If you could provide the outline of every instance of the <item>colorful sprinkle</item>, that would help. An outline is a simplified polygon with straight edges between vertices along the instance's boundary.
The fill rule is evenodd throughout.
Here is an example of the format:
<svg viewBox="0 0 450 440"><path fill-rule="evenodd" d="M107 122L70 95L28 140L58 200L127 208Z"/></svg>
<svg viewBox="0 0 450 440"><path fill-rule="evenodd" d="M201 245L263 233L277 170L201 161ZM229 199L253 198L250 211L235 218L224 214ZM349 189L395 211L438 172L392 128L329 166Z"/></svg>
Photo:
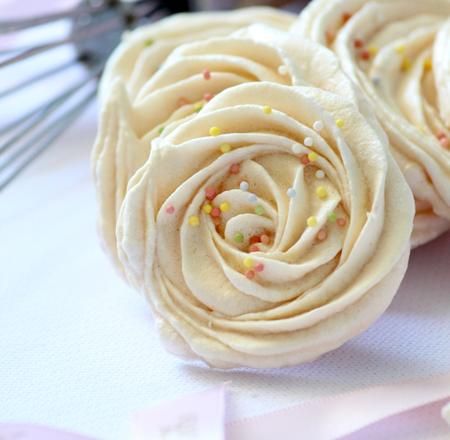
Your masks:
<svg viewBox="0 0 450 440"><path fill-rule="evenodd" d="M317 170L315 173L316 178L321 180L322 179L325 177L325 174L323 170Z"/></svg>
<svg viewBox="0 0 450 440"><path fill-rule="evenodd" d="M249 197L248 198L249 202L254 203L256 203L258 200L257 196L254 194L249 194Z"/></svg>
<svg viewBox="0 0 450 440"><path fill-rule="evenodd" d="M249 248L249 252L259 252L260 250L260 249L256 244L252 244Z"/></svg>
<svg viewBox="0 0 450 440"><path fill-rule="evenodd" d="M263 112L266 114L271 114L272 112L272 108L269 106L265 105L264 107L263 105Z"/></svg>
<svg viewBox="0 0 450 440"><path fill-rule="evenodd" d="M231 145L227 143L223 143L225 144L221 144L219 148L222 154L225 154L231 151Z"/></svg>
<svg viewBox="0 0 450 440"><path fill-rule="evenodd" d="M450 141L448 137L442 137L444 138L439 139L439 141L442 147L447 148L449 148L450 146Z"/></svg>
<svg viewBox="0 0 450 440"><path fill-rule="evenodd" d="M211 73L209 69L208 68L204 68L202 73L205 80L209 80L211 77Z"/></svg>
<svg viewBox="0 0 450 440"><path fill-rule="evenodd" d="M218 227L221 225L221 221L220 217L212 217L212 220L215 226Z"/></svg>
<svg viewBox="0 0 450 440"><path fill-rule="evenodd" d="M316 131L321 131L324 127L324 125L322 121L320 120L318 120L313 123L313 129Z"/></svg>
<svg viewBox="0 0 450 440"><path fill-rule="evenodd" d="M317 225L317 221L316 217L312 216L307 219L307 224L309 227L313 227Z"/></svg>
<svg viewBox="0 0 450 440"><path fill-rule="evenodd" d="M395 51L399 54L403 54L405 52L406 48L407 47L403 44L399 45L395 47Z"/></svg>
<svg viewBox="0 0 450 440"><path fill-rule="evenodd" d="M296 190L292 187L288 189L286 193L289 198L291 198L291 199L296 197Z"/></svg>
<svg viewBox="0 0 450 440"><path fill-rule="evenodd" d="M252 270L246 270L244 273L245 277L249 279L253 279L255 276L255 272Z"/></svg>
<svg viewBox="0 0 450 440"><path fill-rule="evenodd" d="M170 204L166 207L166 210L165 210L167 214L173 214L175 211L174 205Z"/></svg>
<svg viewBox="0 0 450 440"><path fill-rule="evenodd" d="M190 226L195 227L199 226L200 222L199 217L195 215L193 215L189 217L188 221Z"/></svg>
<svg viewBox="0 0 450 440"><path fill-rule="evenodd" d="M242 191L248 191L249 189L249 183L245 181L242 181L239 186Z"/></svg>
<svg viewBox="0 0 450 440"><path fill-rule="evenodd" d="M352 17L352 14L348 12L344 12L341 17L343 25L344 24Z"/></svg>
<svg viewBox="0 0 450 440"><path fill-rule="evenodd" d="M264 243L262 244L268 245L270 242L270 237L268 235L264 234L263 233L260 237L261 243Z"/></svg>
<svg viewBox="0 0 450 440"><path fill-rule="evenodd" d="M310 152L308 155L308 157L309 161L313 162L317 161L318 157L317 153L313 152Z"/></svg>
<svg viewBox="0 0 450 440"><path fill-rule="evenodd" d="M254 235L250 237L249 242L250 244L254 244L262 242L261 241L261 240L260 236Z"/></svg>
<svg viewBox="0 0 450 440"><path fill-rule="evenodd" d="M205 93L203 97L204 100L206 101L210 101L212 99L214 95L210 93Z"/></svg>
<svg viewBox="0 0 450 440"><path fill-rule="evenodd" d="M370 46L369 48L368 46L368 50L371 56L373 56L377 55L378 51L379 51L378 47L374 46Z"/></svg>
<svg viewBox="0 0 450 440"><path fill-rule="evenodd" d="M255 214L260 215L260 216L264 215L265 211L263 207L264 206L258 205L255 208Z"/></svg>
<svg viewBox="0 0 450 440"><path fill-rule="evenodd" d="M302 146L300 144L296 143L292 145L292 150L294 154L300 154L302 151Z"/></svg>
<svg viewBox="0 0 450 440"><path fill-rule="evenodd" d="M255 271L257 272L261 272L263 271L265 267L263 263L257 263L254 268Z"/></svg>
<svg viewBox="0 0 450 440"><path fill-rule="evenodd" d="M327 237L328 235L326 230L321 228L316 236L316 237L318 241L324 241Z"/></svg>
<svg viewBox="0 0 450 440"><path fill-rule="evenodd" d="M337 217L336 213L332 211L332 212L329 213L327 217L329 222L333 223L336 222Z"/></svg>
<svg viewBox="0 0 450 440"><path fill-rule="evenodd" d="M198 112L197 113L201 110L202 110L204 104L202 103L204 102L198 102L194 104L193 109L194 107L194 112Z"/></svg>
<svg viewBox="0 0 450 440"><path fill-rule="evenodd" d="M214 126L209 129L209 134L212 136L217 136L221 134L221 129L218 127Z"/></svg>
<svg viewBox="0 0 450 440"><path fill-rule="evenodd" d="M364 44L363 40L362 40L358 38L354 40L354 47L357 48L361 48L365 45Z"/></svg>
<svg viewBox="0 0 450 440"><path fill-rule="evenodd" d="M207 213L205 214L210 214L213 208L211 204L205 204L203 207L203 212Z"/></svg>
<svg viewBox="0 0 450 440"><path fill-rule="evenodd" d="M366 61L370 60L371 56L371 52L370 54L369 50L364 50L359 53L359 58L365 61Z"/></svg>
<svg viewBox="0 0 450 440"><path fill-rule="evenodd" d="M221 212L220 208L216 207L213 207L211 211L211 213L210 213L213 218L219 218L221 216Z"/></svg>
<svg viewBox="0 0 450 440"><path fill-rule="evenodd" d="M241 232L237 232L234 236L234 241L237 243L243 243L244 241L244 236Z"/></svg>
<svg viewBox="0 0 450 440"><path fill-rule="evenodd" d="M165 128L166 127L162 126L160 128L159 126L158 133L161 134L162 134Z"/></svg>
<svg viewBox="0 0 450 440"><path fill-rule="evenodd" d="M443 138L446 138L447 137L445 132L441 131L439 131L436 133L436 137L440 140Z"/></svg>
<svg viewBox="0 0 450 440"><path fill-rule="evenodd" d="M313 145L313 139L310 137L306 137L304 140L304 145L310 147Z"/></svg>
<svg viewBox="0 0 450 440"><path fill-rule="evenodd" d="M308 155L304 154L306 155L304 155L300 157L300 161L303 165L307 165L311 162L310 161L308 157Z"/></svg>
<svg viewBox="0 0 450 440"><path fill-rule="evenodd" d="M244 257L243 264L244 266L249 269L253 268L254 264L254 262L252 258L250 257L246 257L245 259Z"/></svg>
<svg viewBox="0 0 450 440"><path fill-rule="evenodd" d="M236 163L235 163L230 166L230 170L229 170L231 174L238 174L240 171L240 165Z"/></svg>
<svg viewBox="0 0 450 440"><path fill-rule="evenodd" d="M287 75L288 71L288 70L287 66L283 65L280 65L278 68L278 72L279 74L285 76L283 75Z"/></svg>
<svg viewBox="0 0 450 440"><path fill-rule="evenodd" d="M431 71L433 67L433 63L431 58L429 57L424 60L424 64L423 64L425 72L426 71Z"/></svg>
<svg viewBox="0 0 450 440"><path fill-rule="evenodd" d="M346 219L342 217L336 220L337 225L340 227L345 227L347 223Z"/></svg>
<svg viewBox="0 0 450 440"><path fill-rule="evenodd" d="M230 206L228 202L224 202L222 203L221 203L219 207L221 212L225 212L229 211L230 207Z"/></svg>
<svg viewBox="0 0 450 440"><path fill-rule="evenodd" d="M213 187L209 187L205 188L205 195L206 199L210 200L210 201L214 199L217 195L217 190Z"/></svg>
<svg viewBox="0 0 450 440"><path fill-rule="evenodd" d="M335 121L337 127L342 128L345 126L345 121L343 119L339 118Z"/></svg>
<svg viewBox="0 0 450 440"><path fill-rule="evenodd" d="M327 30L325 34L326 40L328 45L330 45L334 40L336 35L335 32L331 31L332 30Z"/></svg>
<svg viewBox="0 0 450 440"><path fill-rule="evenodd" d="M316 194L319 198L324 199L328 196L328 193L325 187L324 186L320 186L316 188Z"/></svg>
<svg viewBox="0 0 450 440"><path fill-rule="evenodd" d="M401 65L401 69L403 72L408 71L411 67L411 60L409 58L405 57L404 57L402 62Z"/></svg>
<svg viewBox="0 0 450 440"><path fill-rule="evenodd" d="M144 41L144 46L148 47L154 44L154 40L151 38L149 38Z"/></svg>

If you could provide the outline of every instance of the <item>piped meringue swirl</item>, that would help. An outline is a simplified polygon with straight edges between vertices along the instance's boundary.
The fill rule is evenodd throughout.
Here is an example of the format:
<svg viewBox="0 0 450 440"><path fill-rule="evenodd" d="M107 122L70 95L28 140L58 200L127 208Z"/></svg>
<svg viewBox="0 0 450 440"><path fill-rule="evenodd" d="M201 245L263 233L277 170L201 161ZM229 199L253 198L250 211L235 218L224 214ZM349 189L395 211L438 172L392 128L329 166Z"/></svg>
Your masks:
<svg viewBox="0 0 450 440"><path fill-rule="evenodd" d="M337 0L332 2L325 0L315 0L302 13L291 31L301 36L306 36L331 48L337 54L343 69L361 88L372 103L379 119L389 136L393 152L415 196L417 211L413 236L413 245L417 246L431 240L450 227L450 0L430 0L419 2L400 0Z"/></svg>
<svg viewBox="0 0 450 440"><path fill-rule="evenodd" d="M154 141L149 159L130 180L117 225L118 255L128 279L147 296L154 310L160 332L169 350L183 357L201 359L213 366L224 368L247 366L256 368L285 366L307 361L337 347L369 326L389 305L406 270L414 212L412 195L375 124L364 117L354 101L316 88L252 82L231 87L212 98L195 117L186 119Z"/></svg>

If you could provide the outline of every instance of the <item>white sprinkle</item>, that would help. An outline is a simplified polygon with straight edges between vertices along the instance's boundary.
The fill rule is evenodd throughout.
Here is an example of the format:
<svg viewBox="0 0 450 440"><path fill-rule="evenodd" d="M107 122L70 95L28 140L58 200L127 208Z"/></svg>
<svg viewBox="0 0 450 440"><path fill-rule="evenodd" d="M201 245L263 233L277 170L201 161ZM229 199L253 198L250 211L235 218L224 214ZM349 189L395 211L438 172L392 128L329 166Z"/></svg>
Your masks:
<svg viewBox="0 0 450 440"><path fill-rule="evenodd" d="M296 196L296 192L294 188L289 188L286 193L289 198L295 198Z"/></svg>
<svg viewBox="0 0 450 440"><path fill-rule="evenodd" d="M258 200L257 196L254 194L250 193L248 199L251 203L256 203Z"/></svg>
<svg viewBox="0 0 450 440"><path fill-rule="evenodd" d="M244 181L243 180L240 184L240 189L243 191L248 191L249 187L249 186L248 182Z"/></svg>
<svg viewBox="0 0 450 440"><path fill-rule="evenodd" d="M324 127L324 125L322 121L320 120L318 120L314 122L313 127L315 131L321 131Z"/></svg>
<svg viewBox="0 0 450 440"><path fill-rule="evenodd" d="M292 150L294 154L300 154L302 151L302 146L300 144L296 143L292 145Z"/></svg>
<svg viewBox="0 0 450 440"><path fill-rule="evenodd" d="M323 179L325 176L325 174L323 170L317 170L315 174L316 178L319 179Z"/></svg>
<svg viewBox="0 0 450 440"><path fill-rule="evenodd" d="M287 66L284 65L280 65L278 68L278 73L281 75L285 75L288 73L288 69Z"/></svg>
<svg viewBox="0 0 450 440"><path fill-rule="evenodd" d="M313 139L310 137L306 137L304 140L305 147L306 146L311 147L313 144Z"/></svg>

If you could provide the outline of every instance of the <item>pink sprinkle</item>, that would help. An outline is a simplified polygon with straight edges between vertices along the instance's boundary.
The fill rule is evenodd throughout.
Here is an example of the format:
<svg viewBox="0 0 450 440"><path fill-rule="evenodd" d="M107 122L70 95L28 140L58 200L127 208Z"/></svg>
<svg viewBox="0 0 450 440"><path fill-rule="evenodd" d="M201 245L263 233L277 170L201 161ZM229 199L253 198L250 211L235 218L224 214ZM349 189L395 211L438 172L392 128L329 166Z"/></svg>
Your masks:
<svg viewBox="0 0 450 440"><path fill-rule="evenodd" d="M337 225L341 227L347 226L346 225L347 222L345 218L338 218L336 221Z"/></svg>
<svg viewBox="0 0 450 440"><path fill-rule="evenodd" d="M260 250L258 246L256 244L252 244L249 249L249 252L258 252Z"/></svg>
<svg viewBox="0 0 450 440"><path fill-rule="evenodd" d="M255 272L252 270L246 270L244 274L248 279L253 279L255 276Z"/></svg>
<svg viewBox="0 0 450 440"><path fill-rule="evenodd" d="M232 164L230 168L230 173L233 174L238 174L240 170L240 165L236 163L234 164Z"/></svg>
<svg viewBox="0 0 450 440"><path fill-rule="evenodd" d="M173 214L175 211L175 209L173 205L171 204L167 206L166 209L166 213L169 214Z"/></svg>
<svg viewBox="0 0 450 440"><path fill-rule="evenodd" d="M217 190L213 187L208 187L206 188L205 189L205 195L206 199L210 200L211 202L217 195Z"/></svg>
<svg viewBox="0 0 450 440"><path fill-rule="evenodd" d="M210 215L215 218L217 218L221 216L221 212L219 208L218 207L214 207L212 210Z"/></svg>
<svg viewBox="0 0 450 440"><path fill-rule="evenodd" d="M205 93L203 97L205 101L210 101L213 97L214 95L210 93Z"/></svg>
<svg viewBox="0 0 450 440"><path fill-rule="evenodd" d="M445 133L443 131L439 131L436 133L436 137L440 140L443 138L446 138L447 137Z"/></svg>
<svg viewBox="0 0 450 440"><path fill-rule="evenodd" d="M261 243L266 244L264 245L268 245L270 242L270 237L268 235L264 234L262 234L260 238Z"/></svg>
<svg viewBox="0 0 450 440"><path fill-rule="evenodd" d="M256 272L262 272L264 269L264 265L263 263L260 263L256 264L254 268Z"/></svg>
<svg viewBox="0 0 450 440"><path fill-rule="evenodd" d="M208 68L204 68L203 71L203 76L205 80L209 80L211 77L211 73L209 69Z"/></svg>
<svg viewBox="0 0 450 440"><path fill-rule="evenodd" d="M446 137L441 137L439 141L441 145L445 148L449 148L450 146L450 140Z"/></svg>
<svg viewBox="0 0 450 440"><path fill-rule="evenodd" d="M327 231L325 229L321 229L318 233L316 237L318 241L324 241L327 237Z"/></svg>
<svg viewBox="0 0 450 440"><path fill-rule="evenodd" d="M307 155L303 155L302 157L301 155L300 162L305 165L309 164L310 161Z"/></svg>

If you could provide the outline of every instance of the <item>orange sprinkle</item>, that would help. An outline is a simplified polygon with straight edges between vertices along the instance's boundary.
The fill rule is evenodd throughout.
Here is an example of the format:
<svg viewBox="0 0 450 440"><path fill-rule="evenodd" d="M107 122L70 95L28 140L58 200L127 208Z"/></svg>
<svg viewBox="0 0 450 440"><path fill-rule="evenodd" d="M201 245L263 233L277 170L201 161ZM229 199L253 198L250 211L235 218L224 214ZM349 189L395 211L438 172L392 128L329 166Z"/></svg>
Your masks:
<svg viewBox="0 0 450 440"><path fill-rule="evenodd" d="M340 227L345 227L347 223L346 219L342 217L336 220L337 225Z"/></svg>
<svg viewBox="0 0 450 440"><path fill-rule="evenodd" d="M177 102L177 106L178 108L188 104L190 104L190 102L187 98L183 97L180 97Z"/></svg>
<svg viewBox="0 0 450 440"><path fill-rule="evenodd" d="M449 148L450 146L450 142L449 138L445 137L444 137L439 140L439 141L442 146L442 147L447 148Z"/></svg>
<svg viewBox="0 0 450 440"><path fill-rule="evenodd" d="M244 275L249 279L253 279L255 277L255 273L254 271L249 269L244 272Z"/></svg>
<svg viewBox="0 0 450 440"><path fill-rule="evenodd" d="M355 39L354 42L354 47L357 48L361 48L365 45L364 44L363 40L359 39Z"/></svg>
<svg viewBox="0 0 450 440"><path fill-rule="evenodd" d="M214 95L210 93L205 93L203 97L204 100L206 101L210 101L212 99Z"/></svg>
<svg viewBox="0 0 450 440"><path fill-rule="evenodd" d="M209 69L208 68L204 68L202 73L205 80L209 80L211 77L211 73Z"/></svg>
<svg viewBox="0 0 450 440"><path fill-rule="evenodd" d="M326 40L328 45L332 44L335 39L335 32L331 31L332 30L327 30L325 34Z"/></svg>
<svg viewBox="0 0 450 440"><path fill-rule="evenodd" d="M324 229L320 229L316 237L318 241L324 241L327 237L328 235L326 230Z"/></svg>
<svg viewBox="0 0 450 440"><path fill-rule="evenodd" d="M304 155L300 157L300 162L305 165L309 164L310 160L309 161L308 155Z"/></svg>
<svg viewBox="0 0 450 440"><path fill-rule="evenodd" d="M370 52L367 50L363 50L365 51L360 52L359 57L361 59L365 61L366 61L370 60L371 56Z"/></svg>
<svg viewBox="0 0 450 440"><path fill-rule="evenodd" d="M348 12L344 12L342 15L342 23L345 24L352 16L352 14Z"/></svg>

